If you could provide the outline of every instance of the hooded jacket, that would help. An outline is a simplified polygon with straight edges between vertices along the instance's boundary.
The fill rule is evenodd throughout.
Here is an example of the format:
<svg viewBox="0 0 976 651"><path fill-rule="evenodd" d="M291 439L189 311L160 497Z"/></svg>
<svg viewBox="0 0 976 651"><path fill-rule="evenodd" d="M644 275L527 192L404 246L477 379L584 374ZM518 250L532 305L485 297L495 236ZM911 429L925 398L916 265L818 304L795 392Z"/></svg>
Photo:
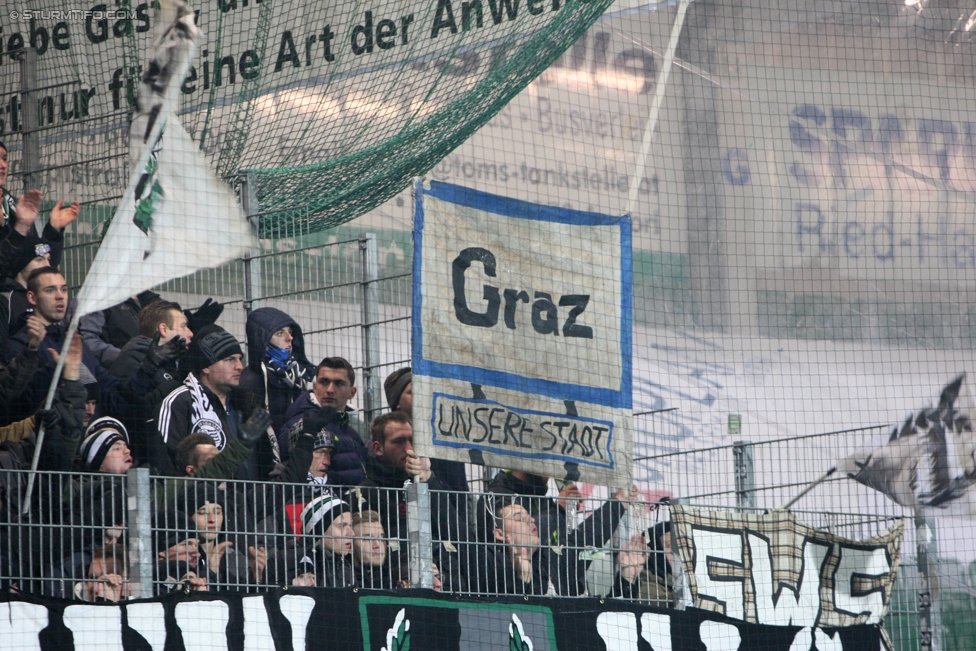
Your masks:
<svg viewBox="0 0 976 651"><path fill-rule="evenodd" d="M247 355L248 364L241 376L240 390L255 397L254 402L266 408L271 415L273 432L279 432L284 424L288 408L305 391L311 388L315 372L314 367L306 357L303 333L298 323L283 311L273 308L260 308L250 313L246 321ZM273 334L285 327L290 327L292 332L292 356L298 363L304 376L293 387L282 378L283 371L270 366L266 355ZM255 453L263 477L274 469L276 458L270 442L263 438L258 443ZM287 461L287 442L278 440L280 461Z"/></svg>
<svg viewBox="0 0 976 651"><path fill-rule="evenodd" d="M290 405L310 386L294 387L288 385L267 368L266 353L274 333L286 327L290 327L292 331L292 355L305 370L314 376L314 367L306 357L303 333L298 323L284 312L274 308L258 308L247 317L246 332L248 351L248 365L242 374L240 387L243 391L257 395L272 417L272 425L277 432L286 420L285 415Z"/></svg>

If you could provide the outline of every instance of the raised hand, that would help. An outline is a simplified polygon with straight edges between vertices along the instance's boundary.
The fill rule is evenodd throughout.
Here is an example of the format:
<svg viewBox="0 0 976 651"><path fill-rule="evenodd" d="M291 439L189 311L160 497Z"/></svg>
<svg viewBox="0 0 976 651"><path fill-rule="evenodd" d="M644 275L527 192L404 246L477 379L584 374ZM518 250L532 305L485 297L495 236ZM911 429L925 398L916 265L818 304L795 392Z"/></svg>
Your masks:
<svg viewBox="0 0 976 651"><path fill-rule="evenodd" d="M15 208L17 220L15 226L16 230L23 235L27 235L39 212L42 198L42 193L38 190L31 190L19 197Z"/></svg>
<svg viewBox="0 0 976 651"><path fill-rule="evenodd" d="M32 351L37 351L47 334L46 327L35 314L27 318L26 326L28 337L27 348Z"/></svg>
<svg viewBox="0 0 976 651"><path fill-rule="evenodd" d="M224 308L222 304L215 302L213 298L208 298L201 306L194 310L184 310L190 330L195 333L201 328L205 326L214 324L221 314Z"/></svg>
<svg viewBox="0 0 976 651"><path fill-rule="evenodd" d="M245 446L253 448L257 442L266 432L271 423L272 419L270 414L264 409L259 407L254 409L250 417L242 426L239 432L239 439Z"/></svg>
<svg viewBox="0 0 976 651"><path fill-rule="evenodd" d="M188 347L186 341L182 337L176 336L163 344L159 344L160 334L157 332L147 350L144 362L151 368L146 368L151 372L156 369L170 365L187 351Z"/></svg>
<svg viewBox="0 0 976 651"><path fill-rule="evenodd" d="M63 207L63 202L59 200L55 207L51 210L49 222L51 226L60 231L64 229L69 224L76 220L80 211L80 204L76 201L66 208Z"/></svg>

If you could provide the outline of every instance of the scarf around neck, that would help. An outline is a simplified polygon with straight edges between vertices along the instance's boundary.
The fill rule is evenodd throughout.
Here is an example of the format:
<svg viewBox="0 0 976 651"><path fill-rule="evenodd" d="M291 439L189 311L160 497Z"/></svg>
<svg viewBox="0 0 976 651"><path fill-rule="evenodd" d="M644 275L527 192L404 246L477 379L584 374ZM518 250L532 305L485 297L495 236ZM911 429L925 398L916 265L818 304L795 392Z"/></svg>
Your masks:
<svg viewBox="0 0 976 651"><path fill-rule="evenodd" d="M209 435L213 440L216 447L221 451L227 446L227 437L221 420L212 402L205 389L193 373L189 373L183 384L188 388L192 399L190 416L191 424L191 432L200 432Z"/></svg>

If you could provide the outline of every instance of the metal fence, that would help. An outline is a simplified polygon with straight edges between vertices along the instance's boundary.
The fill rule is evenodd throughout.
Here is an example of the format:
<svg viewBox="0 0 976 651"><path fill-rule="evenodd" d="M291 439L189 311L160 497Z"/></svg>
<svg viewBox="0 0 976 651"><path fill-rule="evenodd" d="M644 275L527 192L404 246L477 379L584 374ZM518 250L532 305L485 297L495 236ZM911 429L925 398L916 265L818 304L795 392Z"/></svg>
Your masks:
<svg viewBox="0 0 976 651"><path fill-rule="evenodd" d="M30 509L21 514L19 501L28 472L7 470L0 475L4 489L2 537L0 541L0 586L17 592L88 601L114 601L163 594L169 591L226 590L260 591L282 586L356 587L369 590L416 586L480 596L523 594L625 598L669 608L673 603L668 504L611 499L592 502L588 507L548 497L430 490L426 484L409 483L403 488L367 486L352 487L151 477L146 469L131 469L127 475L40 473ZM876 534L892 525L895 518L849 513L798 512L799 518L830 532L856 539Z"/></svg>

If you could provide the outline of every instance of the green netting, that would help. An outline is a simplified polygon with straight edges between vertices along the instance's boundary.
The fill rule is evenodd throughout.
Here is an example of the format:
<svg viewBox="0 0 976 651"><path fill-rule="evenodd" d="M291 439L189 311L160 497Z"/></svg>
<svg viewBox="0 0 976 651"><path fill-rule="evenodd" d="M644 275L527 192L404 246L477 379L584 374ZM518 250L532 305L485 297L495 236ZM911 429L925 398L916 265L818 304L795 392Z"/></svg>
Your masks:
<svg viewBox="0 0 976 651"><path fill-rule="evenodd" d="M198 23L207 36L181 90L179 118L222 177L235 180L242 169L250 170L249 211L267 213L261 226L278 229L300 216L313 231L338 225L370 210L404 188L411 177L423 174L486 122L577 39L605 11L611 0L434 0L421 4L390 0L367 4L288 3L272 0L223 0L198 7ZM7 55L0 66L8 109L0 120L0 134L9 134L14 173L22 171L19 133L30 132L25 148L36 152L30 183L36 187L81 186L79 199L84 202L116 201L126 185L127 128L134 104L134 88L155 29L153 5L119 2L117 6L71 2L54 11L38 2L26 2L1 18ZM34 45L29 97L19 94L23 65L14 58L23 44ZM25 120L22 103L40 108Z"/></svg>
<svg viewBox="0 0 976 651"><path fill-rule="evenodd" d="M413 75L423 75L440 68L419 109L411 115L404 115L404 128L388 139L362 147L350 146L350 151L325 162L291 168L250 170L257 184L257 195L262 211L276 211L280 206L301 205L317 218L315 222L320 229L338 225L386 201L405 187L411 177L425 173L488 121L574 42L611 2L575 0L563 7L551 23L526 39L513 27L507 37L493 42L490 48L465 48L463 37L451 53L434 61L414 61L406 64ZM458 61L477 61L486 50L491 55L475 74L481 77L472 87L468 77L449 73ZM268 216L264 226L282 227L281 220L290 220L292 212ZM444 106L424 117L424 105ZM404 70L396 70L398 78Z"/></svg>

